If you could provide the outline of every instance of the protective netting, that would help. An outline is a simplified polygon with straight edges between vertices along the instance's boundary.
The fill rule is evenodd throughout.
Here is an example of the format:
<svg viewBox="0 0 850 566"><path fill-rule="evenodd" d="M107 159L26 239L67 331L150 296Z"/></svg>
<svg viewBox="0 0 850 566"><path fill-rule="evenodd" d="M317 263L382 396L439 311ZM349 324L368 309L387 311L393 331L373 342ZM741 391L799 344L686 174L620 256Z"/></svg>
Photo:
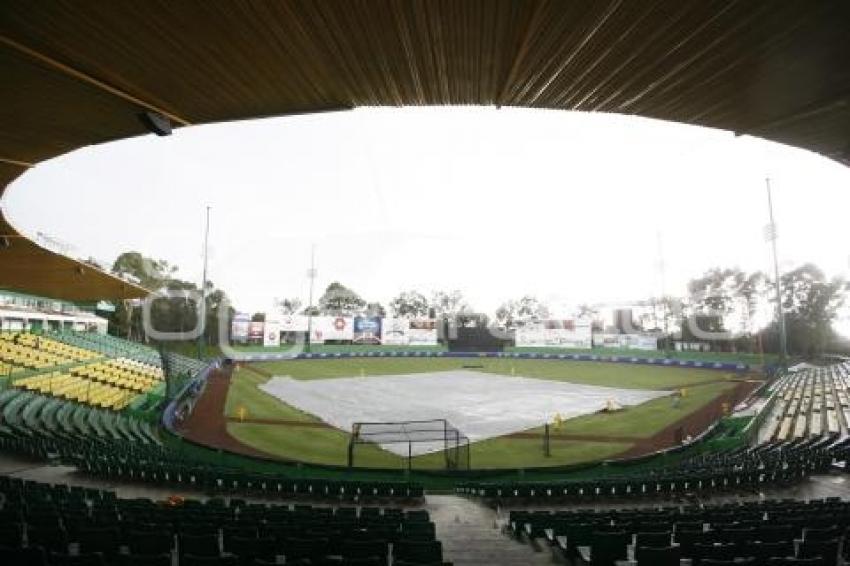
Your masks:
<svg viewBox="0 0 850 566"><path fill-rule="evenodd" d="M433 453L443 453L446 469L469 469L469 440L464 434L445 419L428 420L389 422L357 422L353 424L349 447L349 466L357 465L357 446L364 444L375 444L386 450L401 456L405 459L407 467L412 468L415 457ZM433 457L430 462L431 467L434 462Z"/></svg>

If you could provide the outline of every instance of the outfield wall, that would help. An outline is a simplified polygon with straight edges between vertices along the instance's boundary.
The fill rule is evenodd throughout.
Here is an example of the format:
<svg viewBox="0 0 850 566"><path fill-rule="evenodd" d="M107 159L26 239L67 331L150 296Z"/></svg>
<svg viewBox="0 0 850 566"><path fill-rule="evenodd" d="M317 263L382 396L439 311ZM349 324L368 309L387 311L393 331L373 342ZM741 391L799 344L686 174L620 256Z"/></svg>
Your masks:
<svg viewBox="0 0 850 566"><path fill-rule="evenodd" d="M648 357L621 355L573 354L559 353L527 352L459 352L416 350L363 350L365 351L307 353L289 354L285 352L264 353L250 352L238 352L231 358L238 362L255 362L320 359L373 358L448 358L490 358L596 362L647 365L726 371L744 372L750 369L750 365L734 362L716 362L693 360L684 360L659 357Z"/></svg>

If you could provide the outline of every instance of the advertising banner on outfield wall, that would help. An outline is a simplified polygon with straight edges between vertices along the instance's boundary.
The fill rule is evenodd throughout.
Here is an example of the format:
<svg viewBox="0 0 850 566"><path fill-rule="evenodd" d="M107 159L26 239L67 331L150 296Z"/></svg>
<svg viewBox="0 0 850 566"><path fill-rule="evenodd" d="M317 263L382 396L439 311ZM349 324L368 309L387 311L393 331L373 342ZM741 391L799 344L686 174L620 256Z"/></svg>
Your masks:
<svg viewBox="0 0 850 566"><path fill-rule="evenodd" d="M264 322L250 322L249 325L248 336L248 340L252 342L260 342L263 340L264 332Z"/></svg>
<svg viewBox="0 0 850 566"><path fill-rule="evenodd" d="M353 320L353 342L356 344L364 344L377 345L381 343L381 335L382 319L379 317L355 317Z"/></svg>
<svg viewBox="0 0 850 566"><path fill-rule="evenodd" d="M234 342L240 342L244 343L248 340L248 336L251 316L249 314L241 313L236 313L232 321L231 335Z"/></svg>
<svg viewBox="0 0 850 566"><path fill-rule="evenodd" d="M595 334L593 337L593 345L597 347L623 349L648 350L657 350L657 338L651 335L633 334Z"/></svg>
<svg viewBox="0 0 850 566"><path fill-rule="evenodd" d="M592 332L590 322L570 320L545 320L538 323L517 329L515 334L516 346L521 347L550 347L557 348L590 349L592 345Z"/></svg>
<svg viewBox="0 0 850 566"><path fill-rule="evenodd" d="M280 332L308 332L308 317L305 315L284 315L280 317Z"/></svg>
<svg viewBox="0 0 850 566"><path fill-rule="evenodd" d="M385 345L409 345L409 333L410 325L409 320L402 318L386 318L382 320L381 337L381 343Z"/></svg>
<svg viewBox="0 0 850 566"><path fill-rule="evenodd" d="M438 345L438 336L437 321L429 319L409 320L408 339L408 345L429 346Z"/></svg>
<svg viewBox="0 0 850 566"><path fill-rule="evenodd" d="M318 316L312 318L312 332L311 341L314 343L323 343L329 341L353 341L353 320L351 317L335 316Z"/></svg>
<svg viewBox="0 0 850 566"><path fill-rule="evenodd" d="M263 346L266 347L276 347L280 346L280 321L272 319L272 320L267 319L264 325Z"/></svg>

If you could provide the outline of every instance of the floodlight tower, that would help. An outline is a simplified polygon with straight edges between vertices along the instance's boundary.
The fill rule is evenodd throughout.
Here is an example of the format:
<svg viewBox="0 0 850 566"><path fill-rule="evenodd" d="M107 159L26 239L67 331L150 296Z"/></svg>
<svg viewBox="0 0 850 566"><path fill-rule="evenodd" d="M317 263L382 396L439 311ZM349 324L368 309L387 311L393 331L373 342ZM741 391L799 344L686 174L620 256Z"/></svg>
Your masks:
<svg viewBox="0 0 850 566"><path fill-rule="evenodd" d="M199 310L204 318L200 327L202 329L198 337L197 344L197 349L198 359L203 359L205 352L205 336L207 316L206 315L206 302L208 262L208 247L210 216L210 211L211 207L207 204L206 209L206 218L204 244L203 259L203 269L201 293L202 306L203 308Z"/></svg>
<svg viewBox="0 0 850 566"><path fill-rule="evenodd" d="M787 364L787 355L786 332L785 320L782 303L782 292L776 241L777 239L777 233L773 210L770 178L767 176L765 180L766 184L767 198L769 217L769 223L765 227L765 237L767 241L771 242L772 248L773 262L776 290L776 312L779 329L780 339L779 349L780 365L784 368Z"/></svg>
<svg viewBox="0 0 850 566"><path fill-rule="evenodd" d="M657 238L658 256L658 265L661 289L662 314L663 332L663 350L665 358L668 356L668 338L669 334L668 323L668 306L666 296L666 287L665 276L666 266L664 258L663 240L661 230L656 233Z"/></svg>
<svg viewBox="0 0 850 566"><path fill-rule="evenodd" d="M310 282L309 287L309 302L307 311L308 317L306 348L307 353L311 352L312 331L312 321L313 303L314 283L317 275L317 271L315 267L315 244L313 244L311 248L311 260L310 267L307 272L307 276Z"/></svg>

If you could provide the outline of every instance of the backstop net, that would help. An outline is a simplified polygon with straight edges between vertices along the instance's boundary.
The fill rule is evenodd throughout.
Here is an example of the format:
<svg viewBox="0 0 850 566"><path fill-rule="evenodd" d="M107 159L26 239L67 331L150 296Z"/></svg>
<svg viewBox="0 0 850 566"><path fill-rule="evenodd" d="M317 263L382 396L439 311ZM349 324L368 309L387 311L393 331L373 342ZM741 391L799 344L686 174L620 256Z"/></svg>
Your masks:
<svg viewBox="0 0 850 566"><path fill-rule="evenodd" d="M355 422L352 426L348 449L348 467L370 467L371 458L365 455L365 451L373 451L376 446L400 457L407 469L420 466L413 462L421 462L421 467L426 468L444 467L451 470L470 468L469 439L458 429L445 419L392 422Z"/></svg>

